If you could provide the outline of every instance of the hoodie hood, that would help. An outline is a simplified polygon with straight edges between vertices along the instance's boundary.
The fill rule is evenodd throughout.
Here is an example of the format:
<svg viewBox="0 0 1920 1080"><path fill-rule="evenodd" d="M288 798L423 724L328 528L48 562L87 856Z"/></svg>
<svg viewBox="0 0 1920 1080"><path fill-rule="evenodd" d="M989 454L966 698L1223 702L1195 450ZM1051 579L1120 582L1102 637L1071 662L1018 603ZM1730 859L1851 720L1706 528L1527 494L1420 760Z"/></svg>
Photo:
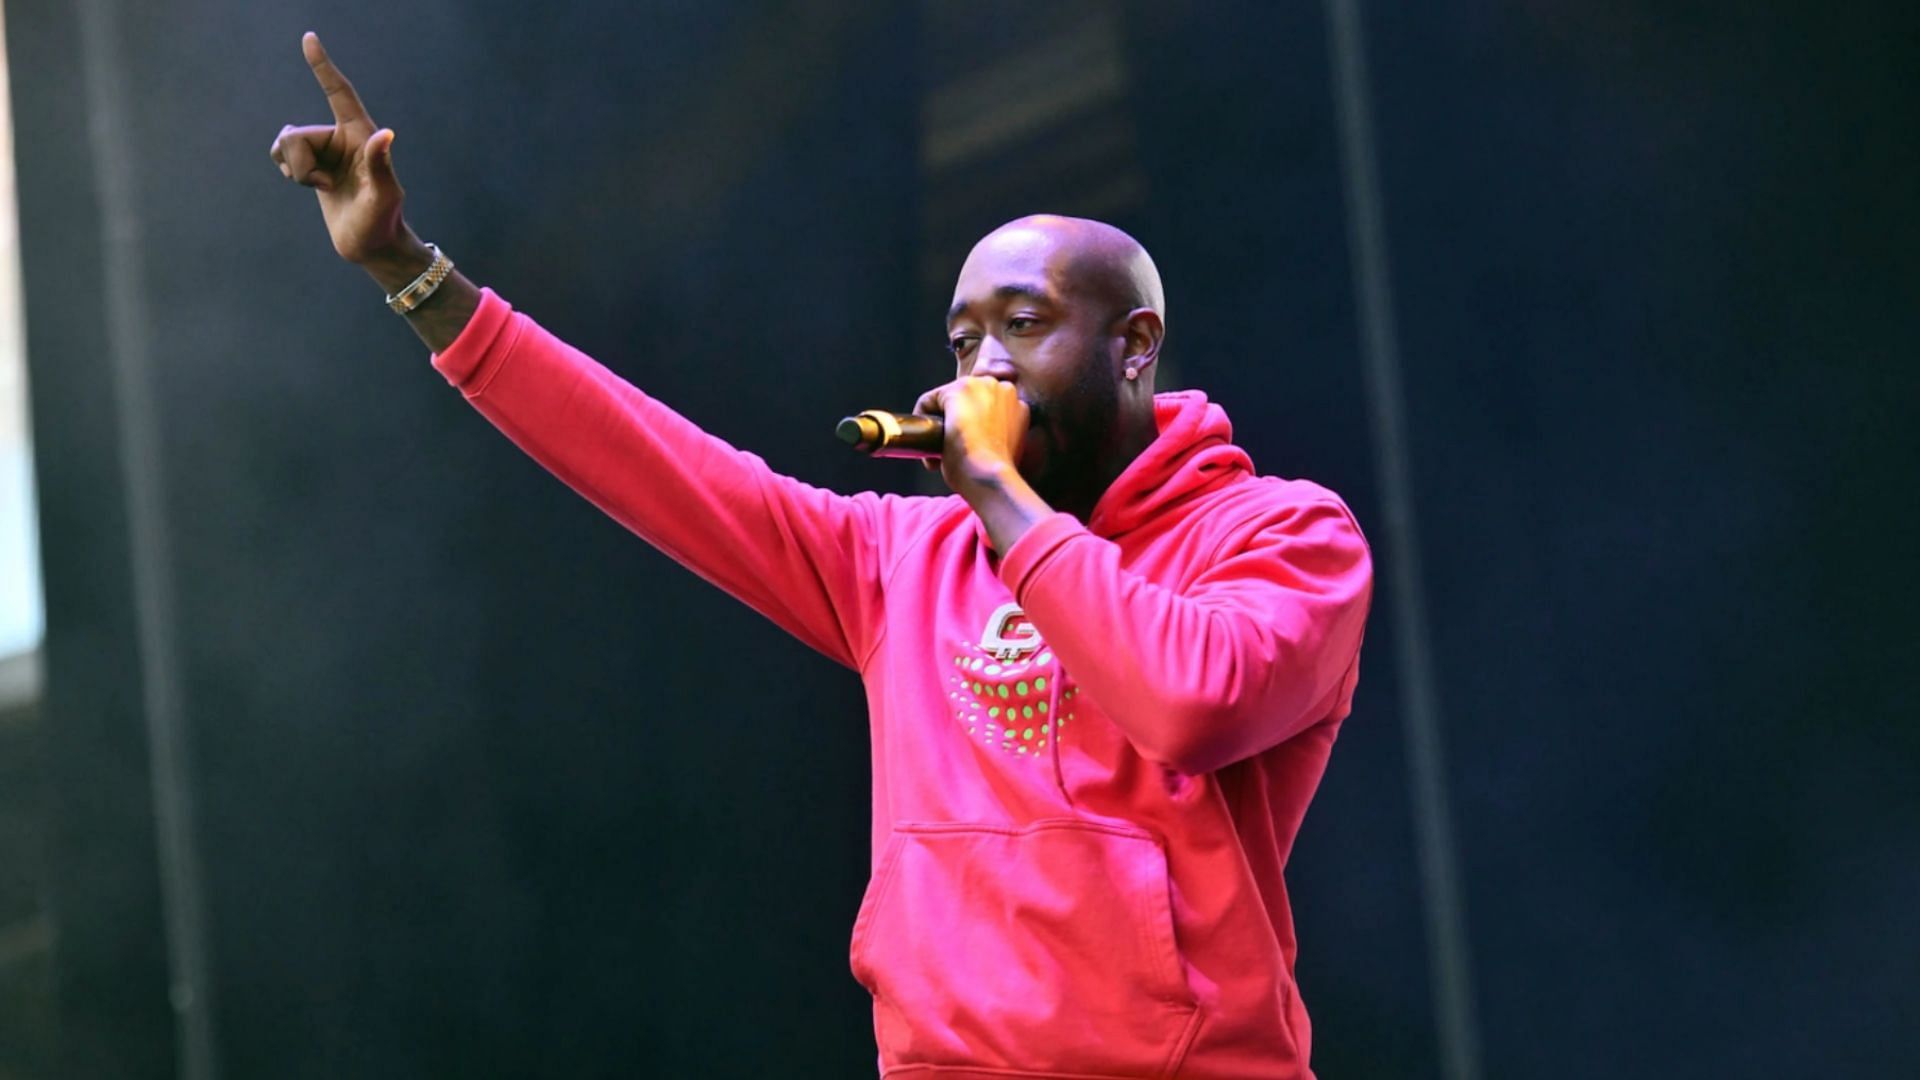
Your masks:
<svg viewBox="0 0 1920 1080"><path fill-rule="evenodd" d="M1232 426L1223 408L1196 389L1156 394L1155 417L1160 435L1115 480L1097 503L1087 524L1089 531L1107 538L1123 535L1177 503L1254 473L1250 457L1232 442Z"/></svg>

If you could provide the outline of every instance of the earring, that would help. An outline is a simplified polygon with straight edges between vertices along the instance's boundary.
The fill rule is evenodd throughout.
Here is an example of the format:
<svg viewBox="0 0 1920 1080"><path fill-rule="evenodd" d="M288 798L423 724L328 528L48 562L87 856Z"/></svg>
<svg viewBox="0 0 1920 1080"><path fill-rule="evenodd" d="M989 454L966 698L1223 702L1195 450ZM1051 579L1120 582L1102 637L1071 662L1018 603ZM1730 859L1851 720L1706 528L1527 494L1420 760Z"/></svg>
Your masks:
<svg viewBox="0 0 1920 1080"><path fill-rule="evenodd" d="M1133 381L1137 379L1139 371L1136 367L1128 367L1125 372L1125 378L1129 381Z"/></svg>

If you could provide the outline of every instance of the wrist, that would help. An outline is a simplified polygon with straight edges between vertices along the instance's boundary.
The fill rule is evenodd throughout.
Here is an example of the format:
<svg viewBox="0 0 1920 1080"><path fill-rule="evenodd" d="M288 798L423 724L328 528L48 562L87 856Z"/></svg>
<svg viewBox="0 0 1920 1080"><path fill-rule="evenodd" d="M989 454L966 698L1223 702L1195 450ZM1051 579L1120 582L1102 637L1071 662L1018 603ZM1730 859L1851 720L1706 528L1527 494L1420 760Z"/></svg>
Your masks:
<svg viewBox="0 0 1920 1080"><path fill-rule="evenodd" d="M1003 492L1018 484L1025 484L1013 463L999 457L979 460L963 459L960 468L960 476L963 486L977 490Z"/></svg>
<svg viewBox="0 0 1920 1080"><path fill-rule="evenodd" d="M433 254L411 229L403 225L401 233L393 243L361 260L359 265L390 294L400 291L426 271L433 261Z"/></svg>
<svg viewBox="0 0 1920 1080"><path fill-rule="evenodd" d="M1031 528L1053 513L1052 509L1029 485L1012 462L981 462L963 468L962 483L957 489L986 529L995 550L1004 554Z"/></svg>

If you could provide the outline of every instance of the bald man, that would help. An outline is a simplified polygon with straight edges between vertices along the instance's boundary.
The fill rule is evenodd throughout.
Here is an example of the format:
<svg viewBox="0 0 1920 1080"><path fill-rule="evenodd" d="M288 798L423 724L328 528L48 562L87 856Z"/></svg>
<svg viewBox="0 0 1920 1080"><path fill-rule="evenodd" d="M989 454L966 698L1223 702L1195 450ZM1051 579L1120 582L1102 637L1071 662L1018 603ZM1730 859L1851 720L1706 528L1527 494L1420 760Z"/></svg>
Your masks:
<svg viewBox="0 0 1920 1080"><path fill-rule="evenodd" d="M516 444L632 531L861 677L868 696L873 779L872 876L851 934L850 968L871 996L882 1076L984 1080L989 1077L1309 1077L1310 1025L1294 981L1295 940L1282 870L1352 696L1371 589L1370 552L1346 505L1323 486L1255 474L1222 409L1198 392L1153 392L1167 309L1155 264L1136 241L1108 224L1054 216L1022 217L986 235L962 266L946 321L957 377L923 394L916 409L945 417L940 469L952 496L835 495L784 476L703 431L444 264L404 224L388 129L378 129L312 34L302 47L334 110L334 124L284 128L270 152L288 179L314 189L338 254L369 271L432 352L431 363Z"/></svg>

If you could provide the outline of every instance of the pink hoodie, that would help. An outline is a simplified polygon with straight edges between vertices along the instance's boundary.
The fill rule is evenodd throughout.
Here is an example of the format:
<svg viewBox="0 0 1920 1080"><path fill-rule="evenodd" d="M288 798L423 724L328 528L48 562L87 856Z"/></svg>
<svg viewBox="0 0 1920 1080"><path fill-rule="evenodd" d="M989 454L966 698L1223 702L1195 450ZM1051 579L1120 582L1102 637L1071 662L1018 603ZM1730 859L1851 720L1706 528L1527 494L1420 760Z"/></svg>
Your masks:
<svg viewBox="0 0 1920 1080"><path fill-rule="evenodd" d="M873 874L852 932L850 967L872 996L881 1074L917 1078L1095 1077L1308 1078L1309 1022L1293 981L1295 941L1282 869L1353 693L1371 588L1370 550L1340 498L1311 482L1255 476L1221 408L1192 391L1157 396L1159 437L1106 492L1086 524L1060 513L1032 528L1001 559L960 497L841 496L777 474L637 390L485 289L475 318L434 364L481 413L557 476L650 543L863 677L871 715Z"/></svg>

